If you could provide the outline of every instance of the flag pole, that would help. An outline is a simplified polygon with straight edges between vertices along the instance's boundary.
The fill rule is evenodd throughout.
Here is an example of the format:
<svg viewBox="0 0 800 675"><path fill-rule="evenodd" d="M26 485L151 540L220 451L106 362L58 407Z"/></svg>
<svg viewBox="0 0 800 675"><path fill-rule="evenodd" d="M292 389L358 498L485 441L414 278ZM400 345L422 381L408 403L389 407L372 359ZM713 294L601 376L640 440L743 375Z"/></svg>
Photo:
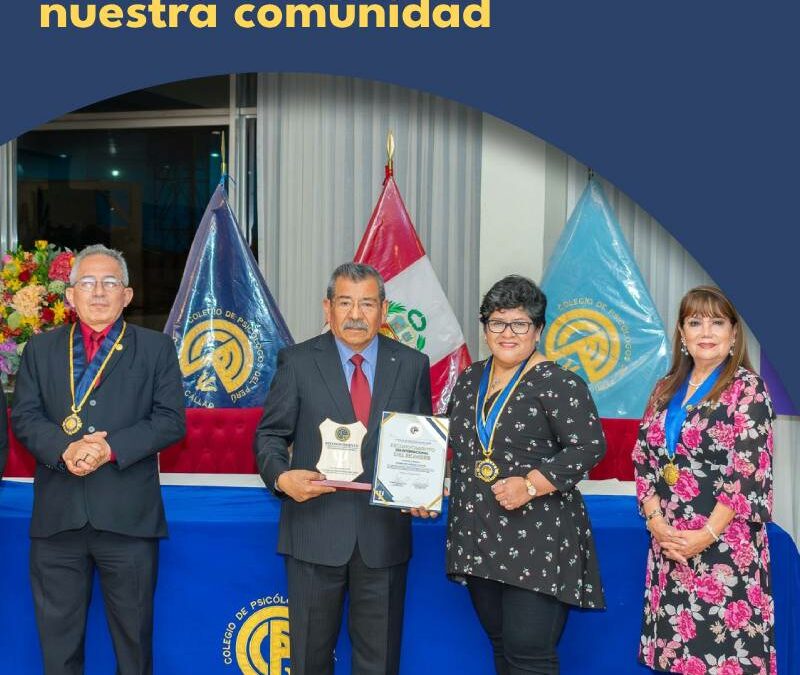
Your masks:
<svg viewBox="0 0 800 675"><path fill-rule="evenodd" d="M225 148L225 132L226 131L222 130L221 135L221 149L220 153L221 161L221 171L220 182L227 190L227 186L225 186L225 182L227 175L227 170Z"/></svg>

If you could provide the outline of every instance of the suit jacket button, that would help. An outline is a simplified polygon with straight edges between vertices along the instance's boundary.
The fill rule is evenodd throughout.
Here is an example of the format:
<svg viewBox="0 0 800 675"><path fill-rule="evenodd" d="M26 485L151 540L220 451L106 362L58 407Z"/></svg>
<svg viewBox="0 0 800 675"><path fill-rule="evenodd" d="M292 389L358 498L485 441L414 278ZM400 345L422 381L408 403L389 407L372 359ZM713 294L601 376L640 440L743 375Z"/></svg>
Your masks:
<svg viewBox="0 0 800 675"><path fill-rule="evenodd" d="M89 401L89 405L91 406L95 406L96 404L96 400L93 399Z"/></svg>
<svg viewBox="0 0 800 675"><path fill-rule="evenodd" d="M93 433L95 431L95 427L93 426L89 426L87 430L88 430L89 433Z"/></svg>

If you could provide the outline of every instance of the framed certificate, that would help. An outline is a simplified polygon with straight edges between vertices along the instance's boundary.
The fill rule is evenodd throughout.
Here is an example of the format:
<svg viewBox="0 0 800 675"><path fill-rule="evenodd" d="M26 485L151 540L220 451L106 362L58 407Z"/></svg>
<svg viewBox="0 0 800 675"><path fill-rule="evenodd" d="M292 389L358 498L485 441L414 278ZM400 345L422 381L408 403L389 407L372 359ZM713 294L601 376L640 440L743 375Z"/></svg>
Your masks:
<svg viewBox="0 0 800 675"><path fill-rule="evenodd" d="M429 510L441 511L449 424L449 418L400 413L384 412L381 423L373 486L370 504L398 508L409 508L424 507Z"/></svg>

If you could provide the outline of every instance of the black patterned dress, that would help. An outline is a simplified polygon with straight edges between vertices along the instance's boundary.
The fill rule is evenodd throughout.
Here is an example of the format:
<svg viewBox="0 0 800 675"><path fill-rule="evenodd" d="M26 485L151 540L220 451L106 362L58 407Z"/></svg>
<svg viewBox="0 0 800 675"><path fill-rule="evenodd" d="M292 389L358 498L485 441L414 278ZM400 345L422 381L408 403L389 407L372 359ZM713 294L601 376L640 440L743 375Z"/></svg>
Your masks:
<svg viewBox="0 0 800 675"><path fill-rule="evenodd" d="M450 406L450 442L453 452L447 545L447 574L456 579L468 576L490 579L553 596L567 604L587 608L603 608L605 604L590 524L583 499L575 485L603 456L606 445L596 408L584 380L550 361L535 364L522 378L499 416L492 458L500 469L499 478L525 475L537 467L558 491L536 498L512 512L500 507L488 484L475 476L475 462L483 457L475 426L475 406L484 362L474 363L462 373L453 391Z"/></svg>

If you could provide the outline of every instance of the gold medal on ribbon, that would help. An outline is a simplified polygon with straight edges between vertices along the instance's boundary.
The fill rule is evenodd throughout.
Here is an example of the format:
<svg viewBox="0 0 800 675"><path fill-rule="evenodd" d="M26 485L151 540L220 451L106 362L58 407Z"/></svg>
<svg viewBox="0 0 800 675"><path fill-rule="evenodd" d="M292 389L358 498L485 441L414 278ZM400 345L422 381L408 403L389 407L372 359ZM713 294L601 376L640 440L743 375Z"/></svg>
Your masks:
<svg viewBox="0 0 800 675"><path fill-rule="evenodd" d="M475 472L476 477L487 483L491 483L495 481L499 474L499 466L487 456L485 456L484 459L476 461Z"/></svg>
<svg viewBox="0 0 800 675"><path fill-rule="evenodd" d="M483 457L475 462L475 476L486 483L493 483L499 476L500 470L497 464L491 459L494 449L494 435L497 428L498 419L508 400L516 389L533 355L532 353L525 361L521 362L515 373L492 404L487 417L485 406L488 393L488 383L494 379L494 359L490 358L483 371L476 401L475 414L475 426L478 440Z"/></svg>
<svg viewBox="0 0 800 675"><path fill-rule="evenodd" d="M82 422L80 418L77 414L73 413L66 417L63 421L61 426L65 433L69 435L73 435L77 433L82 427Z"/></svg>
<svg viewBox="0 0 800 675"><path fill-rule="evenodd" d="M663 468L662 474L667 485L671 487L676 484L680 476L680 472L673 462L674 461L669 461Z"/></svg>
<svg viewBox="0 0 800 675"><path fill-rule="evenodd" d="M73 323L71 327L68 345L68 352L70 383L70 391L72 399L71 413L64 418L61 425L64 432L69 435L74 435L82 428L83 423L79 415L90 395L97 385L114 352L123 349L121 341L125 333L127 323L123 321L120 333L111 347L80 402L76 402L76 389L73 350L75 329L77 324Z"/></svg>

